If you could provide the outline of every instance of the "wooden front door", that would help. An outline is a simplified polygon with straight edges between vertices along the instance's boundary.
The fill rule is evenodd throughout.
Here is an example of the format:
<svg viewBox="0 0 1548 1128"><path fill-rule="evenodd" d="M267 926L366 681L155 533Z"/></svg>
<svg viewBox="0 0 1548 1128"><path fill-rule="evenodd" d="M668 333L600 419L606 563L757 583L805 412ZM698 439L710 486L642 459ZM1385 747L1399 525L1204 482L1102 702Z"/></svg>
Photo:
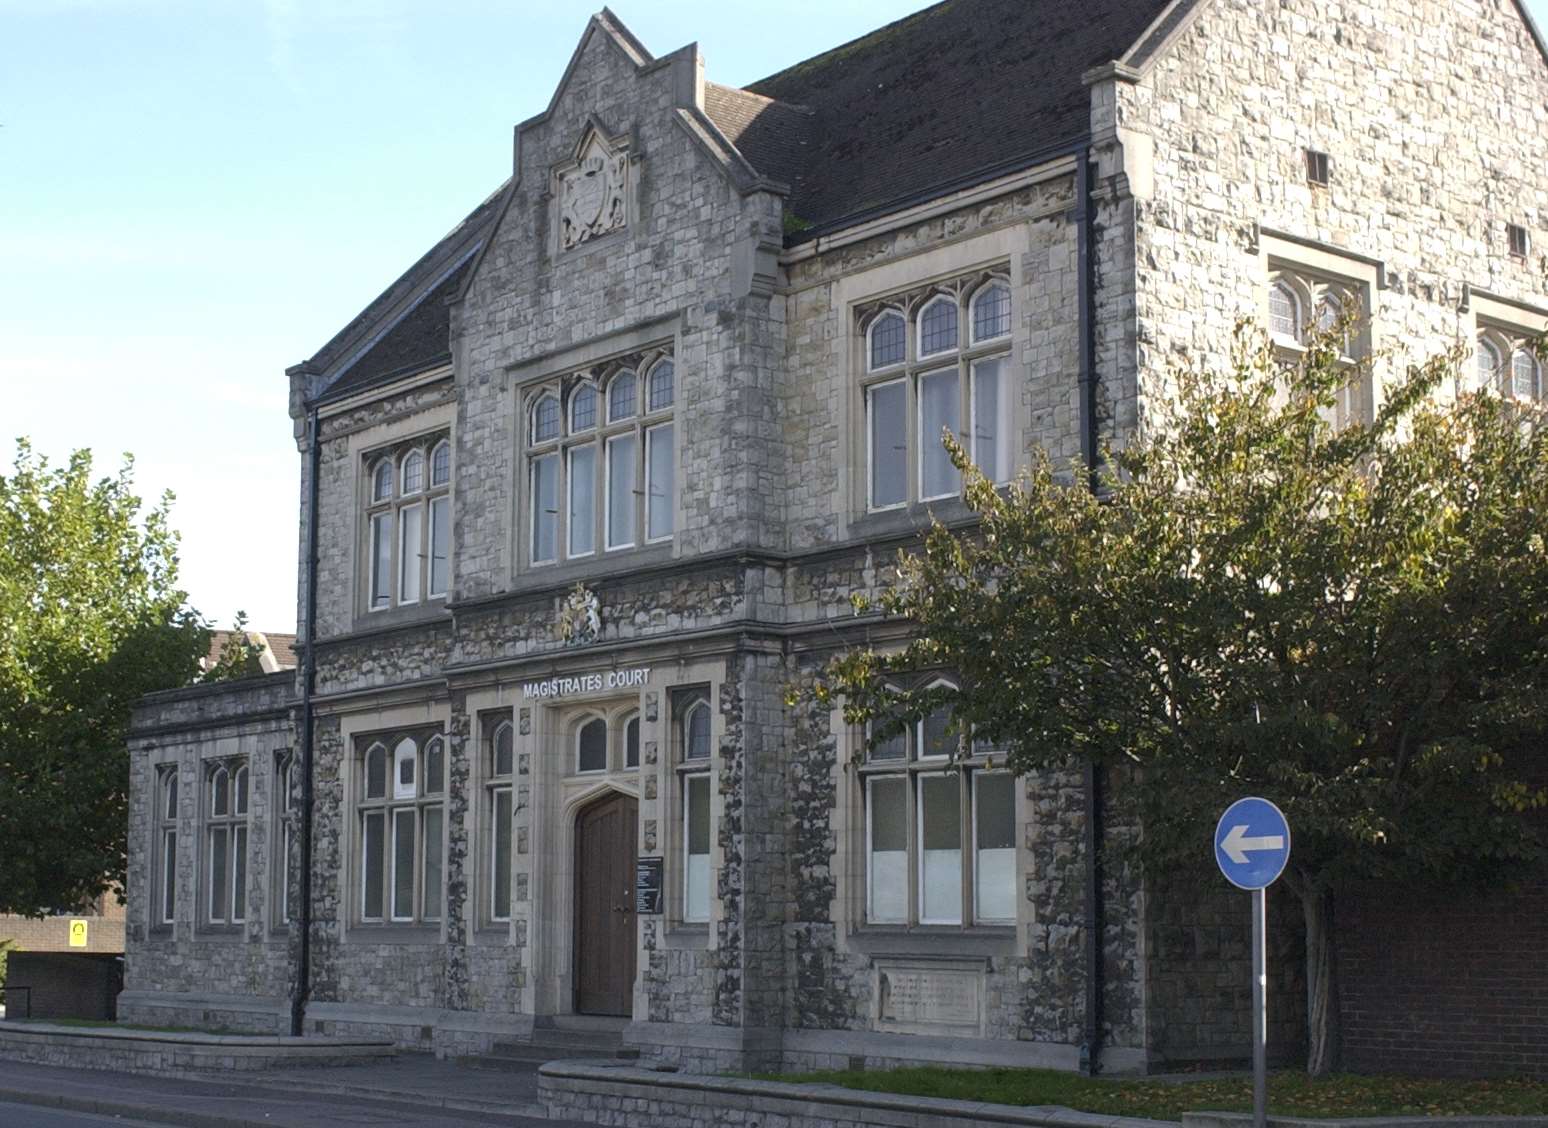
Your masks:
<svg viewBox="0 0 1548 1128"><path fill-rule="evenodd" d="M632 798L616 794L588 806L577 816L575 871L575 1012L627 1016L632 1015L632 992L636 969L636 934L634 888L637 848L637 802Z"/></svg>

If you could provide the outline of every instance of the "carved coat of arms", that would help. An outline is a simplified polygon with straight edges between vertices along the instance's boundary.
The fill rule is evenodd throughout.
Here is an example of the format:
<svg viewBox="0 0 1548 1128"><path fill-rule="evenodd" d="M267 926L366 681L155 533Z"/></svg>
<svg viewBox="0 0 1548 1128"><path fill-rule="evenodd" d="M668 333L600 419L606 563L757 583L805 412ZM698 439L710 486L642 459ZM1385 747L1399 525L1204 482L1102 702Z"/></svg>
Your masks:
<svg viewBox="0 0 1548 1128"><path fill-rule="evenodd" d="M600 604L597 595L578 582L566 595L560 606L558 621L558 633L563 642L573 645L594 642L600 638L601 631L600 614Z"/></svg>
<svg viewBox="0 0 1548 1128"><path fill-rule="evenodd" d="M603 235L624 226L627 220L627 154L613 154L598 137L593 136L585 147L575 166L560 173L558 189L561 247L570 249L589 239Z"/></svg>

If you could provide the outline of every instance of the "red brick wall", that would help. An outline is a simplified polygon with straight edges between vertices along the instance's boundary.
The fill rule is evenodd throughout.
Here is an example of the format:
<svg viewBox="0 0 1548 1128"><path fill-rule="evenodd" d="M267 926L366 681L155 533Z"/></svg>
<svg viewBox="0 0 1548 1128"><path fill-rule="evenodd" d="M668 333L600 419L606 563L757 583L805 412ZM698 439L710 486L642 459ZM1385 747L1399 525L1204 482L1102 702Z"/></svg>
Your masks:
<svg viewBox="0 0 1548 1128"><path fill-rule="evenodd" d="M1427 894L1378 888L1344 898L1336 908L1346 1066L1355 1071L1423 1073L1438 1075L1529 1075L1548 1079L1548 877L1539 878L1511 892Z"/></svg>

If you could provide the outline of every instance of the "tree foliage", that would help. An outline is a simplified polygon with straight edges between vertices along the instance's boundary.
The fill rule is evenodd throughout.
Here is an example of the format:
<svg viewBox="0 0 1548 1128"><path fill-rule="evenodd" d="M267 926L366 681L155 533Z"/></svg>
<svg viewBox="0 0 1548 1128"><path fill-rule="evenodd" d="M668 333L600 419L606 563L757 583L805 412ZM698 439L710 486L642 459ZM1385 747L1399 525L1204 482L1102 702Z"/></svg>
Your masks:
<svg viewBox="0 0 1548 1128"><path fill-rule="evenodd" d="M1287 884L1301 898L1308 920L1314 1072L1327 1068L1337 1047L1326 951L1331 896L1352 881L1484 882L1545 855L1536 824L1521 812L1543 805L1544 736L1548 729L1548 436L1538 409L1482 393L1442 406L1434 393L1458 378L1460 353L1410 368L1369 423L1336 430L1329 421L1346 386L1369 375L1341 360L1337 331L1317 337L1298 364L1286 367L1256 332L1241 328L1229 370L1179 372L1147 435L1109 458L1089 491L1085 469L1056 466L1043 456L1006 492L986 483L947 436L980 525L962 534L935 524L871 607L910 622L913 640L899 650L856 649L833 661L824 693L841 694L851 722L880 719L879 732L946 704L957 719L1008 749L1012 767L1026 773L1082 760L1133 767L1139 781L1113 797L1141 827L1140 860L1157 869L1199 865L1220 812L1236 797L1262 794L1284 809L1295 836ZM932 667L952 670L960 687L912 688L897 675Z"/></svg>
<svg viewBox="0 0 1548 1128"><path fill-rule="evenodd" d="M142 694L192 682L209 636L177 586L177 537L168 524L169 495L147 510L132 490L132 459L127 457L117 476L93 482L90 452L76 451L65 466L52 466L21 439L11 475L0 477L0 845L0 910L35 915L79 906L125 880L128 770L126 739L131 707Z"/></svg>

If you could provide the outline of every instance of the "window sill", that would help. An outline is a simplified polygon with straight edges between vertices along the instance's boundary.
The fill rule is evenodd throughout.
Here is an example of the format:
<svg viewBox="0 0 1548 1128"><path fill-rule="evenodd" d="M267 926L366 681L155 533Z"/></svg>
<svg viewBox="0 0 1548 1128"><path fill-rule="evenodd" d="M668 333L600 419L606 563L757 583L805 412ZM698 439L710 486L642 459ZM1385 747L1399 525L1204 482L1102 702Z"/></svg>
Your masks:
<svg viewBox="0 0 1548 1128"><path fill-rule="evenodd" d="M518 593L555 586L567 585L597 577L609 577L632 572L639 568L670 561L672 557L673 540L664 540L641 547L617 549L572 560L523 567L512 580L511 593Z"/></svg>
<svg viewBox="0 0 1548 1128"><path fill-rule="evenodd" d="M874 512L864 512L854 518L849 528L853 536L866 539L924 533L930 527L932 517L949 526L967 523L977 519L977 515L958 495L927 502L916 502L903 507Z"/></svg>
<svg viewBox="0 0 1548 1128"><path fill-rule="evenodd" d="M195 939L206 940L212 940L233 941L242 939L245 933L246 922L234 924L203 924L195 927Z"/></svg>
<svg viewBox="0 0 1548 1128"><path fill-rule="evenodd" d="M436 620L447 616L447 597L436 597L426 601L374 611L361 611L356 614L352 629L356 633Z"/></svg>
<svg viewBox="0 0 1548 1128"><path fill-rule="evenodd" d="M1015 925L997 926L868 926L850 933L847 938L848 947L863 954L875 956L1011 956L1015 954L1017 931Z"/></svg>
<svg viewBox="0 0 1548 1128"><path fill-rule="evenodd" d="M668 950L706 950L710 947L711 929L709 923L666 923L661 933L659 943L662 948Z"/></svg>
<svg viewBox="0 0 1548 1128"><path fill-rule="evenodd" d="M499 921L480 924L472 930L472 941L473 945L494 946L509 946L513 944L510 921Z"/></svg>
<svg viewBox="0 0 1548 1128"><path fill-rule="evenodd" d="M441 942L442 929L439 922L432 924L400 923L385 924L381 923L357 923L348 928L345 939L350 942L402 945L437 944Z"/></svg>

